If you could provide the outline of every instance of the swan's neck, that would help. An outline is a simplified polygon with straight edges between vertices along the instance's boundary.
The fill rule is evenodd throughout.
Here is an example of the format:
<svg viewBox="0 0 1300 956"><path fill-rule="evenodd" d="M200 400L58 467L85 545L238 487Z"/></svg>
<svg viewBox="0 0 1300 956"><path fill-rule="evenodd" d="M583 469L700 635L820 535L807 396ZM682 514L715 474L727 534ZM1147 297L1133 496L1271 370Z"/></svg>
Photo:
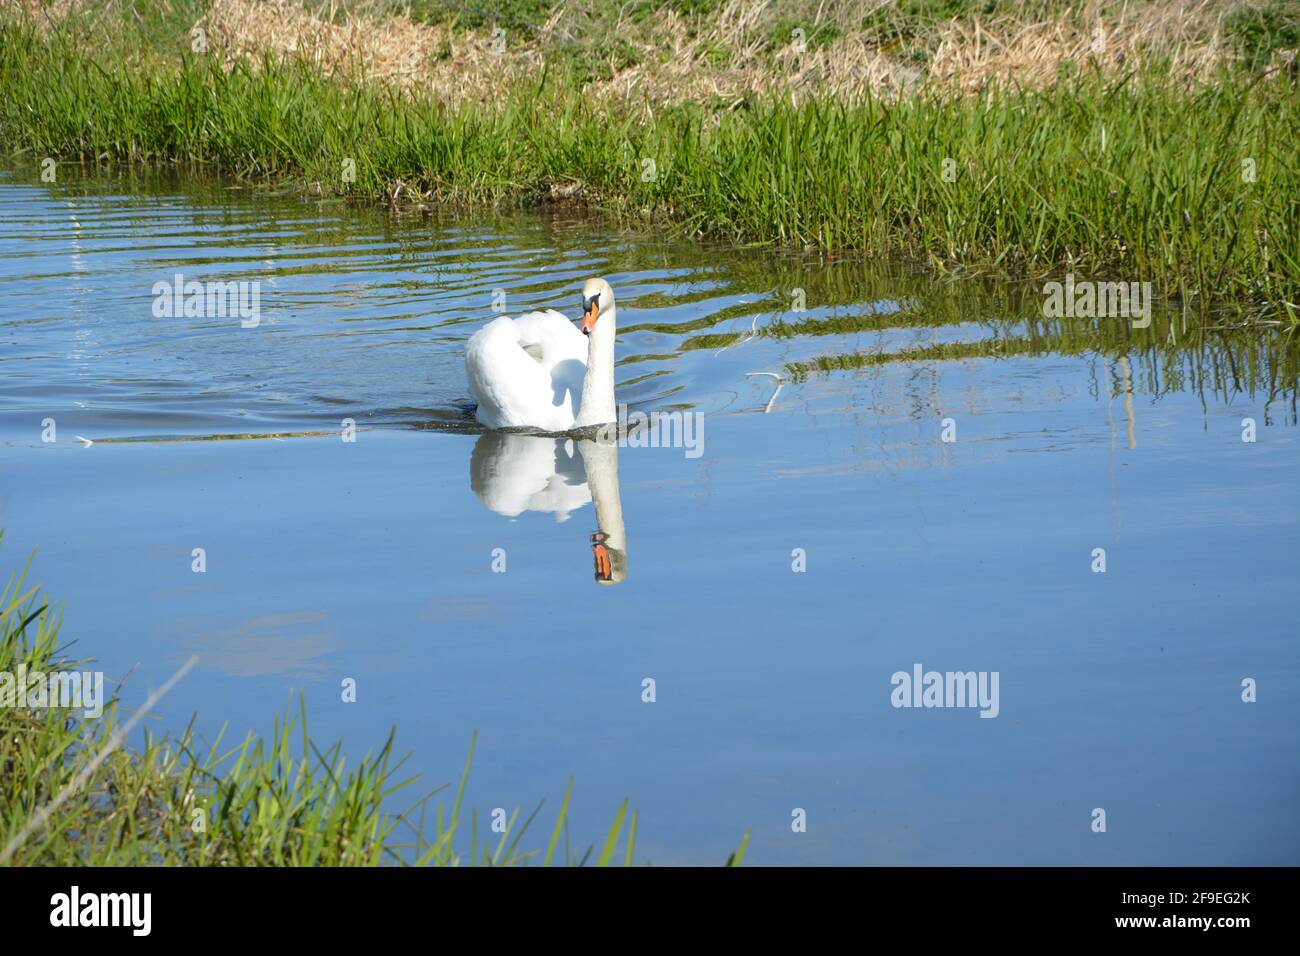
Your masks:
<svg viewBox="0 0 1300 956"><path fill-rule="evenodd" d="M614 390L614 350L616 334L616 308L612 302L607 311L602 311L589 337L587 365L583 385L579 412L575 425L576 429L616 422L617 417Z"/></svg>

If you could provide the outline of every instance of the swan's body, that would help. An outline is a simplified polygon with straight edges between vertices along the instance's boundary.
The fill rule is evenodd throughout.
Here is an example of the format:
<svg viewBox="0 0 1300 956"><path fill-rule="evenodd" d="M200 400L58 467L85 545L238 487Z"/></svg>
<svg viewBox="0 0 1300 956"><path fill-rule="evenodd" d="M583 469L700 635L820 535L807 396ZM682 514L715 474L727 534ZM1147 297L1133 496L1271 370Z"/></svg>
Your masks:
<svg viewBox="0 0 1300 956"><path fill-rule="evenodd" d="M477 404L476 419L491 429L522 428L559 433L615 422L613 374L615 311L612 288L603 279L591 279L583 286L584 316L582 332L562 314L553 310L528 313L513 319L504 316L493 320L469 338L464 356L469 387Z"/></svg>

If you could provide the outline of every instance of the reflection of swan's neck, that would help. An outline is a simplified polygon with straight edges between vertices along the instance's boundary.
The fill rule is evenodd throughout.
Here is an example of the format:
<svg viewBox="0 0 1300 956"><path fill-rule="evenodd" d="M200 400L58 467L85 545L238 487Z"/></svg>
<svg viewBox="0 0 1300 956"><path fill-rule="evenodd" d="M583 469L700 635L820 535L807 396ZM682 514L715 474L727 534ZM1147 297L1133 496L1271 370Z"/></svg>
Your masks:
<svg viewBox="0 0 1300 956"><path fill-rule="evenodd" d="M602 308L589 336L587 365L583 383L579 414L575 423L575 428L583 428L615 422L617 418L614 391L614 358L616 331L616 307L612 301L607 308Z"/></svg>
<svg viewBox="0 0 1300 956"><path fill-rule="evenodd" d="M615 443L584 440L577 443L586 469L588 485L595 507L598 528L605 536L604 543L610 554L611 570L610 580L601 583L618 583L627 576L627 544L622 512L618 471L618 449Z"/></svg>

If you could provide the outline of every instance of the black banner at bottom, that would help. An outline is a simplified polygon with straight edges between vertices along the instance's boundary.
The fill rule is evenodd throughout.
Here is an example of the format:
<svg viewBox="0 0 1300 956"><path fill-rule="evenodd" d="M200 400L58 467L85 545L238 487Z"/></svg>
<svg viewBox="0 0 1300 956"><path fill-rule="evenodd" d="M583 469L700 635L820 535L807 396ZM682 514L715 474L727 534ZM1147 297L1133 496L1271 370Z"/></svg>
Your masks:
<svg viewBox="0 0 1300 956"><path fill-rule="evenodd" d="M756 934L771 943L785 923L793 934L841 930L868 933L911 925L929 944L949 937L988 942L1054 935L1184 941L1197 937L1230 944L1244 933L1285 929L1296 870L1259 868L1007 869L692 869L455 871L442 872L391 868L374 870L274 870L52 869L0 870L8 943L48 934L126 943L194 944L238 933L259 942L373 942L376 931L419 935L430 930L486 929L492 937L531 926L579 940L600 924L625 922L632 934L679 925L718 930L734 942Z"/></svg>

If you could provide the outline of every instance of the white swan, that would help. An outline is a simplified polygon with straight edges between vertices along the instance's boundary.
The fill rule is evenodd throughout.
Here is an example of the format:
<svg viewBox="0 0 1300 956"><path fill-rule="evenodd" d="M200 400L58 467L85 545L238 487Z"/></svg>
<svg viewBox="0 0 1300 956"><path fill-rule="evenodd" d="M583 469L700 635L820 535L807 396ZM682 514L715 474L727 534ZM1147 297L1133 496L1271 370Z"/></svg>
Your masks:
<svg viewBox="0 0 1300 956"><path fill-rule="evenodd" d="M527 313L515 319L503 316L493 320L471 336L466 345L465 362L470 392L477 403L476 420L491 429L526 428L557 434L616 422L614 391L614 347L616 331L614 291L604 279L591 278L583 286L583 318L580 331L562 314L553 310Z"/></svg>

